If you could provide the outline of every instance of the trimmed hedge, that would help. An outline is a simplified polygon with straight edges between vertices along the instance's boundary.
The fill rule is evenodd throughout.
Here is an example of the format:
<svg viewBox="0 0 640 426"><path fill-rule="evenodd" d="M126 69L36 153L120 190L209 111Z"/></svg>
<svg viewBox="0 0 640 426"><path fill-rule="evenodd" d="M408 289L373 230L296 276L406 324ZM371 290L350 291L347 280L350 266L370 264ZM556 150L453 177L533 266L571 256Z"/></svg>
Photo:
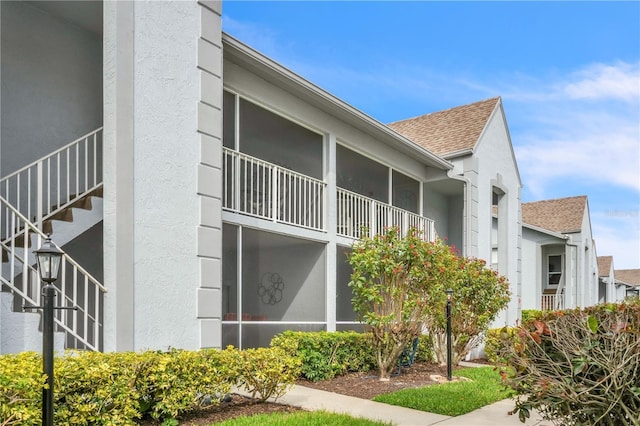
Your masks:
<svg viewBox="0 0 640 426"><path fill-rule="evenodd" d="M56 376L54 398L56 425L134 425L145 416L160 420L174 419L206 403L218 404L221 397L230 392L233 386L244 387L262 400L282 395L299 375L299 360L279 349L268 349L241 351L230 347L224 350L189 351L185 350L109 353L71 351L54 359ZM18 355L0 355L0 425L40 425L42 391L45 381L42 371L42 357L35 353L23 353Z"/></svg>

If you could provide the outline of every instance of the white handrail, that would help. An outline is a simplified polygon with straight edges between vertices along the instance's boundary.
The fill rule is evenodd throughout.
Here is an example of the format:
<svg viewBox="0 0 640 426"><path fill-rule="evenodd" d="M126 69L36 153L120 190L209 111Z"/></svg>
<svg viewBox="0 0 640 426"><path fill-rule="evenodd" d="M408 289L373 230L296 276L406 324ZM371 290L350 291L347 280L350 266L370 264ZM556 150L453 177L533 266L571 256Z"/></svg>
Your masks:
<svg viewBox="0 0 640 426"><path fill-rule="evenodd" d="M101 298L107 290L102 284L64 252L63 254L60 278L57 284L57 293L61 296L59 300L63 306L78 306L76 311L57 310L55 320L59 331L63 331L67 336L67 347L82 349L102 350L102 337L103 317ZM11 233L2 235L0 239L0 251L7 254L2 264L1 283L7 286L25 305L38 306L41 301L41 283L34 265L35 261L31 248L31 238L35 237L35 246L40 246L46 235L33 224L4 198L0 196L0 218L10 224Z"/></svg>
<svg viewBox="0 0 640 426"><path fill-rule="evenodd" d="M356 193L342 188L337 188L337 234L343 236L356 239L366 236L372 237L382 232L388 227L397 226L403 236L411 228L415 228L422 232L422 238L428 241L434 241L436 236L434 222L433 220L414 213Z"/></svg>
<svg viewBox="0 0 640 426"><path fill-rule="evenodd" d="M31 222L36 224L42 230L43 222L81 198L87 193L99 188L102 184L101 156L102 134L103 128L101 127L0 179L0 196L2 196ZM0 223L3 232L8 232L6 221Z"/></svg>

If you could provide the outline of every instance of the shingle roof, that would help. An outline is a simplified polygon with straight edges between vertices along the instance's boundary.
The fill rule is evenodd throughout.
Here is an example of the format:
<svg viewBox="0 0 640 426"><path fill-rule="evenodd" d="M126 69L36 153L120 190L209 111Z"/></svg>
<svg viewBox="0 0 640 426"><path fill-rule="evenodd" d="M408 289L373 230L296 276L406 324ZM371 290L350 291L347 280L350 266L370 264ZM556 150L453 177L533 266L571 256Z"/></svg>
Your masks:
<svg viewBox="0 0 640 426"><path fill-rule="evenodd" d="M404 120L388 124L390 128L401 134L419 145L440 156L468 149L474 148L494 109L500 101L500 96L482 101Z"/></svg>
<svg viewBox="0 0 640 426"><path fill-rule="evenodd" d="M587 201L587 196L576 196L565 198L539 201L522 204L522 219L524 223L529 224L545 229L560 233L572 233L581 231L583 219Z"/></svg>
<svg viewBox="0 0 640 426"><path fill-rule="evenodd" d="M636 286L640 286L640 269L623 269L614 271L616 281L621 281L627 284Z"/></svg>
<svg viewBox="0 0 640 426"><path fill-rule="evenodd" d="M613 261L613 256L598 256L597 259L597 265L599 273L599 276L608 276L611 270L611 266Z"/></svg>

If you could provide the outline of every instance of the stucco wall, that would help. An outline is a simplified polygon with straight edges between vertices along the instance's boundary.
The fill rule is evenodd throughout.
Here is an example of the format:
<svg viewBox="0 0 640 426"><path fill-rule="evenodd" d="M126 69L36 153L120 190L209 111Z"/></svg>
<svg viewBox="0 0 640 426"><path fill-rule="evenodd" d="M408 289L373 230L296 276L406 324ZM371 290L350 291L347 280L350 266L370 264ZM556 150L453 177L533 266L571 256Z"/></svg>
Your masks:
<svg viewBox="0 0 640 426"><path fill-rule="evenodd" d="M221 255L220 188L221 101L220 2L141 2L106 2L105 16L105 284L109 289L105 309L105 349L112 350L177 347L191 349L220 345L220 275L219 260Z"/></svg>
<svg viewBox="0 0 640 426"><path fill-rule="evenodd" d="M1 108L0 173L6 175L95 129L102 125L102 41L100 35L83 30L22 1L1 1L1 9Z"/></svg>
<svg viewBox="0 0 640 426"><path fill-rule="evenodd" d="M508 309L496 320L495 326L514 325L519 316L520 282L521 278L520 251L520 199L521 185L505 119L501 108L497 108L489 120L472 156L463 157L452 160L456 166L456 170L464 170L465 177L470 181L467 192L467 221L468 227L466 239L467 250L465 254L487 260L491 260L492 240L492 199L494 186L504 192L503 201L500 205L500 225L503 236L499 238L499 272L508 278L512 294Z"/></svg>

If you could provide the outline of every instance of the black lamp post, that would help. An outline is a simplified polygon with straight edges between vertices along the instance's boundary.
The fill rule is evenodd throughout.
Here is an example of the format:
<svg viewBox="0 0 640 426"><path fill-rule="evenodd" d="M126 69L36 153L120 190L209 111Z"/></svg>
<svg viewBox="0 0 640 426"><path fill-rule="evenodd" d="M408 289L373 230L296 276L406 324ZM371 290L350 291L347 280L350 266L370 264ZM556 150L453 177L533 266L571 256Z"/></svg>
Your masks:
<svg viewBox="0 0 640 426"><path fill-rule="evenodd" d="M54 328L54 301L56 294L56 289L53 284L58 278L59 269L63 253L52 242L48 235L41 247L35 251L40 279L47 284L42 288L43 303L42 307L43 311L43 371L47 378L47 388L43 389L42 408L42 426L53 426L54 360L53 352Z"/></svg>
<svg viewBox="0 0 640 426"><path fill-rule="evenodd" d="M446 331L447 335L447 380L450 381L452 380L452 340L451 317L453 289L450 288L446 290L447 297L446 312L447 327Z"/></svg>

